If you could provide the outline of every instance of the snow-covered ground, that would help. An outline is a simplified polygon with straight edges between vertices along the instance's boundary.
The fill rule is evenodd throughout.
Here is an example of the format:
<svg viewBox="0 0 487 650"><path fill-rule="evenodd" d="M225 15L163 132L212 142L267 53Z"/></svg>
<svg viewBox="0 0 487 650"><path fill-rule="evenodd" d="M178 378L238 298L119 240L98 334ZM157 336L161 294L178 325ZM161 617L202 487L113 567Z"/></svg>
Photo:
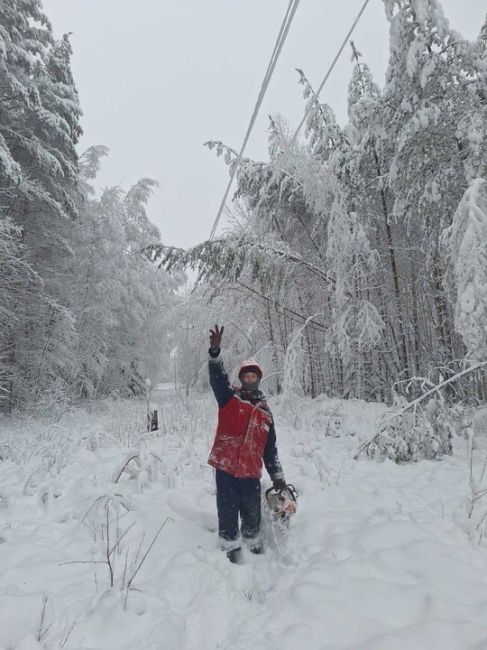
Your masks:
<svg viewBox="0 0 487 650"><path fill-rule="evenodd" d="M372 434L384 406L324 399L297 403L290 414L276 404L279 453L288 479L299 490L299 508L286 535L266 521L264 532L268 551L262 556L246 555L245 565L232 565L216 547L216 517L212 469L205 463L213 434L215 407L210 395L185 404L168 391L161 391L165 432L143 440L144 404L122 402L96 405L90 410L59 414L54 425L38 419L16 423L0 418L0 533L0 649L139 650L339 650L479 650L487 648L487 546L473 544L466 533L465 499L469 494L469 471L464 440L457 439L453 458L402 465L351 458L360 440ZM133 479L120 471L133 449L143 450L138 466L132 459ZM478 441L479 463L484 441Z"/></svg>

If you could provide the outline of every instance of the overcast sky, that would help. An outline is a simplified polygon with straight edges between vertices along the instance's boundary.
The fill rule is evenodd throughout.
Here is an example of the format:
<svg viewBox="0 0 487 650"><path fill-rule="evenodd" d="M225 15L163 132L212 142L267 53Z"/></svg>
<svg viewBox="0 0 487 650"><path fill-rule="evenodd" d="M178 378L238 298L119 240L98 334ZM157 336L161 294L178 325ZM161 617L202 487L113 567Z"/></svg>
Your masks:
<svg viewBox="0 0 487 650"><path fill-rule="evenodd" d="M207 139L219 139L239 150L288 0L92 0L43 0L44 9L52 23L56 37L72 31L73 59L72 65L84 114L80 152L94 144L106 144L111 151L98 180L98 186L120 184L127 187L145 175L159 180L160 188L149 204L149 216L159 226L164 243L187 247L207 239L228 180L227 167L202 145ZM302 67L314 86L318 86L364 0L301 0L245 154L259 160L266 157L268 114L282 113L294 128L303 116L302 87L297 84L296 67ZM380 86L383 82L388 54L388 28L381 0L371 0L353 37ZM469 38L475 38L485 17L485 0L443 0L443 5L451 26ZM333 106L341 123L346 119L346 91L351 69L350 54L347 48L320 98Z"/></svg>

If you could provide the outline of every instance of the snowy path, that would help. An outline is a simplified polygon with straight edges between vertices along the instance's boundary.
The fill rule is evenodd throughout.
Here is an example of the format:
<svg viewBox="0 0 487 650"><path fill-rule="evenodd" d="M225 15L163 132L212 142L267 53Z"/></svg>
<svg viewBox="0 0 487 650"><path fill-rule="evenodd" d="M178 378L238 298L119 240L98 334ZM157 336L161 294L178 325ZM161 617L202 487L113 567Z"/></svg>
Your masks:
<svg viewBox="0 0 487 650"><path fill-rule="evenodd" d="M146 486L139 475L139 487L124 476L116 486L110 478L127 451L114 446L91 449L84 443L57 476L49 476L40 471L28 482L39 461L34 457L21 465L5 460L0 466L0 649L64 648L74 650L217 650L333 650L479 650L487 648L487 548L472 545L458 523L465 517L462 501L468 493L467 466L461 440L454 458L405 466L350 459L357 443L353 435L326 439L319 430L296 430L281 420L278 424L279 447L287 477L300 491L299 508L285 546L259 557L249 556L244 566L232 566L215 547L215 514L212 472L205 462L211 431L195 437L195 422L148 445L164 459L158 479ZM354 402L340 406L345 434L360 426L361 432L372 432L377 409ZM141 545L140 558L165 518L170 516L136 578L124 609L124 593L120 590ZM116 539L117 515L120 532L133 524L113 554L114 589L110 589L107 566L102 564L106 547L106 503L108 498L111 540ZM338 404L322 403L323 412L331 412ZM45 596L44 621L40 624Z"/></svg>

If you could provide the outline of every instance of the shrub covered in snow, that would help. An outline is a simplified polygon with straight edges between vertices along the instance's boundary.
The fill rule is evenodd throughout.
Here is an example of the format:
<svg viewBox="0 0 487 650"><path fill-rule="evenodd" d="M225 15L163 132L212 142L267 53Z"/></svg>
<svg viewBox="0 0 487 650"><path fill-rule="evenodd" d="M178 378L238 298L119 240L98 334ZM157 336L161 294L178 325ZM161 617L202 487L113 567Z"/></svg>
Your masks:
<svg viewBox="0 0 487 650"><path fill-rule="evenodd" d="M452 439L455 432L449 409L440 399L431 399L424 409L420 407L409 411L402 411L384 418L380 431L364 449L369 457L381 459L388 458L397 462L405 462L426 459L435 459L452 453Z"/></svg>

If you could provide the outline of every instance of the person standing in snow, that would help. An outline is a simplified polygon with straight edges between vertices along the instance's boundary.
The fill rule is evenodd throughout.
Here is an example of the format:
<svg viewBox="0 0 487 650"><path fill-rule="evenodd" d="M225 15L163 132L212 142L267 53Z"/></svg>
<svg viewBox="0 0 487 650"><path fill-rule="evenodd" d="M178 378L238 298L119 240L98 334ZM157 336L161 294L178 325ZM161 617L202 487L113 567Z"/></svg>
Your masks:
<svg viewBox="0 0 487 650"><path fill-rule="evenodd" d="M241 552L238 521L240 514L242 538L252 553L263 553L263 547L259 535L261 516L261 489L260 480L263 462L276 490L286 489L286 484L278 456L273 418L263 393L258 388L263 373L260 366L252 359L242 362L238 375L241 386L231 386L220 355L224 327L215 325L214 331L210 329L209 368L210 383L219 406L217 431L208 462L216 471L217 506L219 526L219 544L232 562L238 563Z"/></svg>

